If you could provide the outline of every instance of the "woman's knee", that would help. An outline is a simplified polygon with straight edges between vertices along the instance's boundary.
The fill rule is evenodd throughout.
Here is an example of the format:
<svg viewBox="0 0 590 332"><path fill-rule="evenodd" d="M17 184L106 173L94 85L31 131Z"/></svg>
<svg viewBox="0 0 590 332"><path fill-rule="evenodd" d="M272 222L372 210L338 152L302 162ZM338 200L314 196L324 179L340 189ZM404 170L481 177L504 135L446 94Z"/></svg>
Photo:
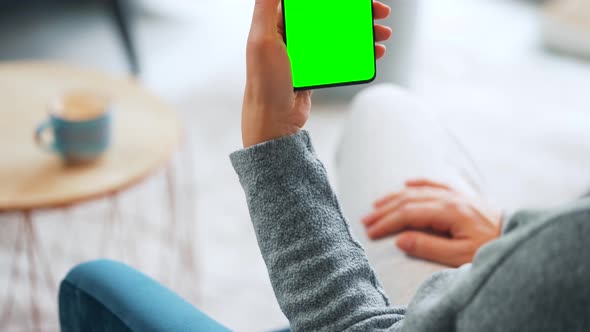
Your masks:
<svg viewBox="0 0 590 332"><path fill-rule="evenodd" d="M353 103L354 106L364 106L368 104L372 106L379 100L384 100L393 101L410 99L414 98L412 94L406 89L400 86L390 83L379 83L371 86L363 90L354 98Z"/></svg>
<svg viewBox="0 0 590 332"><path fill-rule="evenodd" d="M401 87L391 84L378 84L367 89L361 92L353 101L349 123L349 130L373 131L378 130L395 131L399 133L404 131L409 130L427 116L424 111L424 108L413 94Z"/></svg>

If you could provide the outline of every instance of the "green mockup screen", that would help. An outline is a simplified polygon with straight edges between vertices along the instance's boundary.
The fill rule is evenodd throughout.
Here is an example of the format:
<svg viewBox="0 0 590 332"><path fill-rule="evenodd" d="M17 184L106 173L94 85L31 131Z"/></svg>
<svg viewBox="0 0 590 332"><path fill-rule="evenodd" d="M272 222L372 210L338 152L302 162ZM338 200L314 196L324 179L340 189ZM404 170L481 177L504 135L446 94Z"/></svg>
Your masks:
<svg viewBox="0 0 590 332"><path fill-rule="evenodd" d="M291 61L294 87L297 89L370 82L376 75L374 41L372 0L283 0L283 6L287 49Z"/></svg>

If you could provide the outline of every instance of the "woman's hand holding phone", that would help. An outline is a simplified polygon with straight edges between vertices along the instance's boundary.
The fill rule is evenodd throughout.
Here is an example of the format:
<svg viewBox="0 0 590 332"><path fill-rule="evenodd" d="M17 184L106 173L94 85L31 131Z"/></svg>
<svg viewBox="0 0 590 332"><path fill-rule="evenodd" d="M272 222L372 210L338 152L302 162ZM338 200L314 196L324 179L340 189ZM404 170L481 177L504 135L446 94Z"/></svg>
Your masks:
<svg viewBox="0 0 590 332"><path fill-rule="evenodd" d="M247 79L242 112L242 135L244 148L299 132L308 120L311 108L311 91L294 91L290 62L284 40L284 30L283 17L280 6L280 0L256 0L250 32L247 45ZM388 40L391 35L391 29L382 25L375 25L375 50L376 58L384 57L386 50L385 46L377 43ZM373 5L374 19L386 19L390 13L390 7L374 0Z"/></svg>

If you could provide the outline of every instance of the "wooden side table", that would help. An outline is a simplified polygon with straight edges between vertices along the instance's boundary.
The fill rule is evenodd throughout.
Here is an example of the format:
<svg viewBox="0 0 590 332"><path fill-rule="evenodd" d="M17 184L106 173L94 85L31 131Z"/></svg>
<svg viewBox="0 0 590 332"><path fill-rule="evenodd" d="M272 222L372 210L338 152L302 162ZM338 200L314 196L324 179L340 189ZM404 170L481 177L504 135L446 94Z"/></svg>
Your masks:
<svg viewBox="0 0 590 332"><path fill-rule="evenodd" d="M191 213L191 209L182 209L181 205L190 205L190 187L177 188L178 178L191 173L192 161L185 156L172 158L179 143L181 130L175 112L132 80L114 78L99 72L46 63L8 63L0 65L0 181L0 262L0 330L20 329L37 331L58 329L56 305L58 282L68 269L81 261L105 257L121 260L159 276L162 283L176 266L194 279L195 263L192 237L194 226L192 222L182 223L178 220L194 220L194 215L178 217L180 213ZM108 95L114 102L114 123L113 146L97 164L81 167L66 167L58 157L41 150L35 145L32 134L35 126L47 117L45 107L53 96L71 89L82 89ZM164 172L156 172L165 165L169 165ZM73 205L90 200L95 201L78 206Z"/></svg>

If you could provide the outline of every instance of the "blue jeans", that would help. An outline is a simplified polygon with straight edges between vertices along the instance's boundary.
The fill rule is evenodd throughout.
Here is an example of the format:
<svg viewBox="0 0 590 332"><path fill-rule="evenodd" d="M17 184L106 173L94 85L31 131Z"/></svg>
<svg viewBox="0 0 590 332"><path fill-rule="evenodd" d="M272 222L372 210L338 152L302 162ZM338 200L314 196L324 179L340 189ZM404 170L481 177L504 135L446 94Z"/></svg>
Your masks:
<svg viewBox="0 0 590 332"><path fill-rule="evenodd" d="M59 315L62 332L92 331L110 331L114 332L125 331L202 331L213 332L230 331L227 328L216 322L174 293L150 278L123 264L106 260L100 260L79 265L70 271L60 285L59 296Z"/></svg>

